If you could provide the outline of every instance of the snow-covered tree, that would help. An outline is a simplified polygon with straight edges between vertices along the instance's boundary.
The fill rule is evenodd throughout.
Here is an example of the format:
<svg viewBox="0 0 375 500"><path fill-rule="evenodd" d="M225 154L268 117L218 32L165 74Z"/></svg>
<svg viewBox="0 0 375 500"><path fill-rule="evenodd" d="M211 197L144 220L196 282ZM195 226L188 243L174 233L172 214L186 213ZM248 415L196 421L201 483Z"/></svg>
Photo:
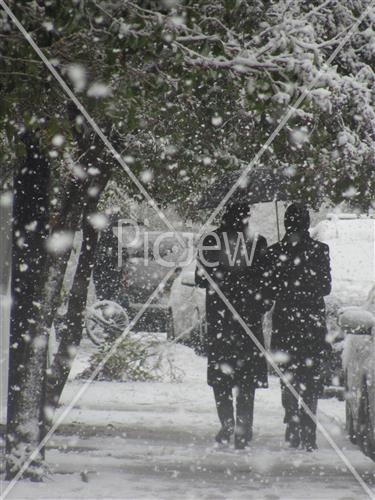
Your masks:
<svg viewBox="0 0 375 500"><path fill-rule="evenodd" d="M161 203L165 200L192 201L219 171L246 166L286 113L307 88L306 98L263 156L262 162L289 171L293 192L317 202L324 198L336 202L347 198L365 207L372 201L372 167L374 160L374 51L373 8L350 37L351 29L370 4L367 0L278 2L216 1L212 2L187 1L179 2L77 2L62 6L57 2L26 2L28 14L37 5L39 17L30 17L27 26L94 117L124 154L144 185ZM61 90L23 41L23 76L16 76L23 97L9 102L12 112L24 102L29 120L41 130L64 131L65 147L70 148L71 125L65 113L66 101ZM20 43L10 45L12 38L7 39L8 66L14 68ZM324 65L333 52L345 39L345 44L330 65ZM39 117L42 103L46 107L48 100L55 112ZM36 91L34 110L30 111L30 87ZM39 92L41 86L32 84L32 79L42 78L43 94ZM125 182L130 193L138 191L130 182Z"/></svg>
<svg viewBox="0 0 375 500"><path fill-rule="evenodd" d="M287 111L293 110L292 116L262 156L260 163L285 172L290 178L290 196L306 199L316 206L323 200L335 203L345 199L363 208L371 206L375 186L374 167L375 154L374 75L375 38L373 24L375 14L372 8L356 27L357 21L370 4L369 0L258 1L230 0L197 1L191 0L105 1L11 0L7 3L59 73L66 81L141 182L160 204L176 203L184 213L193 212L198 195L222 172L246 166L265 142ZM85 234L77 276L71 292L67 320L71 327L61 346L55 381L60 378L55 403L68 372L70 347L79 344L89 274L97 236L88 216L97 210L97 204L109 178L120 186L126 196L143 197L99 139L7 15L0 11L0 113L2 180L10 179L24 168L30 152L25 137L38 149L42 164L48 158L50 211L49 231L59 235L83 226ZM70 250L69 244L59 252L50 252L46 261L46 279L41 291L40 310L35 308L30 312L28 331L31 339L48 331L59 303L62 280ZM37 443L43 433L33 432L32 437L24 435L25 445ZM332 53L346 41L331 64L326 65ZM44 386L43 369L34 383ZM307 96L296 110L294 105L305 92ZM10 385L10 392L23 388L22 384ZM18 256L20 265L27 254ZM9 454L15 450L9 440ZM25 334L20 327L17 336Z"/></svg>

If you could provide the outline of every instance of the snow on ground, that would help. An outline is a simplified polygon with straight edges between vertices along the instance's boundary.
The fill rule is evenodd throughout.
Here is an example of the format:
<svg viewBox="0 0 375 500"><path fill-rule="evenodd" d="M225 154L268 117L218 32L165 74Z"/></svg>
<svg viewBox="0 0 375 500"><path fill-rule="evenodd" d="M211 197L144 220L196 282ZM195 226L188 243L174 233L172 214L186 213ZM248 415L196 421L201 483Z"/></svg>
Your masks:
<svg viewBox="0 0 375 500"><path fill-rule="evenodd" d="M255 436L250 448L244 451L235 451L232 446L216 449L212 439L219 428L211 390L205 383L206 360L195 355L189 348L180 345L169 348L176 364L185 371L182 383L160 382L136 382L130 383L94 382L67 417L48 446L47 459L54 474L43 484L19 482L9 495L8 499L120 499L139 500L221 499L356 500L367 498L364 492L323 438L318 436L319 451L312 453L289 449L284 441L279 385L277 378L270 376L270 389L257 391L255 411ZM375 491L375 465L347 440L344 429L344 403L331 399L320 401L320 418L355 467ZM77 379L69 382L63 394L63 405L69 402L83 382ZM75 374L85 367L88 354L83 348L74 368Z"/></svg>

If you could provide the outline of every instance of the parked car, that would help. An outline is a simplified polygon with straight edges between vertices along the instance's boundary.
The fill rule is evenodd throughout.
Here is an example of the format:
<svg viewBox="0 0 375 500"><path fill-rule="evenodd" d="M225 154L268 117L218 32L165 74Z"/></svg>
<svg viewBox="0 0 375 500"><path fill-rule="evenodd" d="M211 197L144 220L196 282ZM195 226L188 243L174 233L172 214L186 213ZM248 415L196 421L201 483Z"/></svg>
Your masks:
<svg viewBox="0 0 375 500"><path fill-rule="evenodd" d="M352 442L358 444L364 453L375 461L375 324L374 307L375 285L363 306L343 308L339 313L339 323L345 334L343 357L343 366L345 374L346 402L346 425L349 436Z"/></svg>
<svg viewBox="0 0 375 500"><path fill-rule="evenodd" d="M124 281L124 291L127 295L129 303L129 314L130 318L134 317L143 306L153 292L173 266L177 266L175 270L159 294L147 308L137 324L137 330L167 332L168 337L172 339L174 325L172 309L169 303L169 299L174 281L178 277L184 263L188 261L189 253L193 248L196 237L195 233L185 232L178 233L187 247L181 246L176 235L172 233L157 231L148 231L141 227L135 240L131 233L132 227L124 227L121 236L123 244L128 248L128 259L123 263Z"/></svg>
<svg viewBox="0 0 375 500"><path fill-rule="evenodd" d="M321 222L311 229L311 236L328 244L330 249L332 276L332 293L327 299L327 319L329 334L328 339L333 346L330 367L330 378L324 390L327 396L334 395L343 400L345 391L345 376L342 364L342 352L345 344L344 339L344 333L337 325L337 318L338 310L346 305L360 305L365 299L367 294L375 282L374 265L373 266L375 239L375 219L369 216L346 213L342 214L328 214L327 219Z"/></svg>
<svg viewBox="0 0 375 500"><path fill-rule="evenodd" d="M207 325L206 327L205 290L195 285L195 276L196 260L193 260L190 264L182 269L179 275L174 281L172 285L168 304L172 314L172 324L169 333L169 339L182 342L194 348L199 354L205 354L206 337Z"/></svg>
<svg viewBox="0 0 375 500"><path fill-rule="evenodd" d="M375 280L374 257L375 231L375 218L367 216L348 213L328 214L326 219L317 224L311 231L312 237L329 245L332 271L332 294L346 299L346 295L352 297L356 294L365 299Z"/></svg>

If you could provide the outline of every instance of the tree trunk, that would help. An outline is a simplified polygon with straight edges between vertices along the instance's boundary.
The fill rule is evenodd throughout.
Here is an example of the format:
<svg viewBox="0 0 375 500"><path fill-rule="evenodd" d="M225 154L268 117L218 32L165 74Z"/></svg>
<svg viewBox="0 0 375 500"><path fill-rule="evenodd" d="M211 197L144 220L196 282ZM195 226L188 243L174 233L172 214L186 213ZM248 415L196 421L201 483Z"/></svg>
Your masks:
<svg viewBox="0 0 375 500"><path fill-rule="evenodd" d="M6 449L7 453L6 474L8 480L14 477L30 453L38 446L41 436L41 424L43 413L45 372L48 338L44 332L39 332L36 326L40 311L40 291L45 281L47 256L45 244L48 233L48 197L50 170L50 164L35 145L25 137L27 154L25 162L19 170L14 183L12 272L11 285L12 301L10 335L7 430ZM40 465L43 457L39 455L23 474L36 480L41 477L42 471Z"/></svg>
<svg viewBox="0 0 375 500"><path fill-rule="evenodd" d="M78 199L73 204L67 203L62 208L58 225L62 223L75 205L80 207L79 215L82 216L82 226L83 238L72 287L69 294L68 307L65 319L62 337L51 367L48 371L46 390L46 401L50 411L45 414L44 429L44 434L51 425L54 412L57 406L81 340L86 303L89 283L94 261L97 238L96 232L88 221L87 216L96 211L99 199L109 179L111 171L111 164L105 164L98 176L90 179L89 177L82 183ZM72 125L72 134L76 141L82 162L88 166L97 164L98 155L104 151L96 144L90 128L85 122L77 130L76 119L80 112L73 103L69 103L67 109L68 115ZM57 305L51 297L53 315L46 310L49 315L49 320L45 322L45 326L50 328L55 315ZM54 289L62 286L64 273L57 273Z"/></svg>
<svg viewBox="0 0 375 500"><path fill-rule="evenodd" d="M47 274L40 298L41 306L38 320L37 327L41 333L48 336L56 315L57 310L61 303L61 291L67 266L71 253L71 248L57 255L52 254L48 255L47 264ZM82 214L87 184L73 179L64 189L64 196L61 209L58 218L50 222L51 230L51 235L61 232L75 232L79 224Z"/></svg>
<svg viewBox="0 0 375 500"><path fill-rule="evenodd" d="M88 220L88 216L92 213L96 211L99 198L105 187L108 181L110 173L109 167L105 172L100 175L95 183L97 188L95 197L88 197L83 216L82 227L83 237L76 270L72 287L69 294L68 307L65 319L65 326L61 340L51 368L48 370L46 399L51 410L56 409L62 392L70 372L71 367L82 338L82 334L84 323L84 317L86 306L88 289L92 270L94 263L95 253L97 242L97 233ZM46 416L46 430L51 424L52 410Z"/></svg>
<svg viewBox="0 0 375 500"><path fill-rule="evenodd" d="M53 363L48 373L47 392L46 397L51 409L56 409L61 394L69 374L72 363L74 360L77 349L81 343L84 315L86 305L87 295L94 258L97 239L96 231L85 221L83 224L83 239L73 283L69 296L68 309L65 317L63 333L57 352L54 358Z"/></svg>
<svg viewBox="0 0 375 500"><path fill-rule="evenodd" d="M47 270L47 278L41 294L41 309L37 328L42 334L49 335L57 310L61 303L61 293L67 266L71 253L71 248L61 254L56 255L52 254L48 255ZM87 190L90 184L90 179L87 177L72 177L63 188L63 193L60 211L50 221L50 231L51 235L61 232L70 232L74 234L78 228L82 217L82 213L86 204ZM75 125L72 125L72 131L73 135L76 139L82 154L86 150L91 152L90 145L87 136L87 127L83 127L82 131L78 132ZM69 104L67 111L72 124L74 124L78 111L74 105Z"/></svg>

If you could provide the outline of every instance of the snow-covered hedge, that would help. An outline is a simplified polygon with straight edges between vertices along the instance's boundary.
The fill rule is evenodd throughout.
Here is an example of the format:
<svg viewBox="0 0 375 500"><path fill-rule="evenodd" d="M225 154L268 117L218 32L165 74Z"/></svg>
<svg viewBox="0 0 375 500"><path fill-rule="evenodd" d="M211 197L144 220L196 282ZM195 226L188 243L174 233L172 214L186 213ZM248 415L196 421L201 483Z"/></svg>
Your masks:
<svg viewBox="0 0 375 500"><path fill-rule="evenodd" d="M180 381L183 374L182 370L176 363L168 345L160 339L157 334L149 334L144 332L135 334L133 333L128 334L109 357L97 378L98 380L127 382L128 381ZM112 346L111 341L100 346L94 354L89 358L89 366L80 376L80 378L88 378L101 361L106 358Z"/></svg>

